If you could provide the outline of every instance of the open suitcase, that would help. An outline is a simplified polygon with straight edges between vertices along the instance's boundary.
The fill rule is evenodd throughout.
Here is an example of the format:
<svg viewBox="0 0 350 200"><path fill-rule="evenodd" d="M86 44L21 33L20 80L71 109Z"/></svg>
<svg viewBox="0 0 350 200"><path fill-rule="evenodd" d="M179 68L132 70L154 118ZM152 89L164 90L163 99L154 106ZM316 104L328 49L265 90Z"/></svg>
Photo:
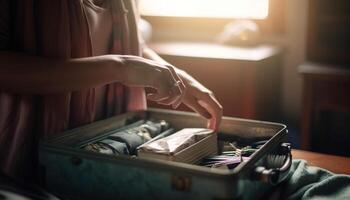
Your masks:
<svg viewBox="0 0 350 200"><path fill-rule="evenodd" d="M40 142L39 158L42 175L43 185L51 192L64 199L255 199L260 197L263 192L272 185L279 184L287 177L291 164L291 157L290 146L286 143L287 137L286 126L282 124L225 117L223 119L218 135L219 140L237 141L243 144L248 144L255 141L268 140L260 149L253 154L247 162L243 162L232 170L225 170L182 163L135 157L106 155L82 150L80 146L102 138L116 130L124 128L138 119L160 119L168 121L176 129L195 127L205 127L206 121L197 115L191 113L157 109L150 109L145 111L127 113L119 116L100 121L68 131L52 138L48 138ZM272 169L264 166L269 155L284 155L285 157L283 165Z"/></svg>

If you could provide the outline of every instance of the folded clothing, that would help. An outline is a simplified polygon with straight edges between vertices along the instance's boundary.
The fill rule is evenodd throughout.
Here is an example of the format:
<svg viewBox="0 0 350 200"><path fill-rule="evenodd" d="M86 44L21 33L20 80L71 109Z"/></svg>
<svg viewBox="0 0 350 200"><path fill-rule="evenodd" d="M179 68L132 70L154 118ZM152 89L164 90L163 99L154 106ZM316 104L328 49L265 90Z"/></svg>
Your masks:
<svg viewBox="0 0 350 200"><path fill-rule="evenodd" d="M146 145L145 145L139 149L140 151L157 153L160 154L173 155L190 146L210 135L213 134L213 130L202 128L185 128L171 135L161 139L157 140Z"/></svg>
<svg viewBox="0 0 350 200"><path fill-rule="evenodd" d="M109 136L108 139L109 139L125 143L127 146L130 153L130 154L134 155L136 152L136 148L141 145L150 140L157 135L166 129L169 128L169 124L167 122L163 121L158 122L146 121L146 122L139 126L130 129L117 132Z"/></svg>
<svg viewBox="0 0 350 200"><path fill-rule="evenodd" d="M107 145L113 149L114 154L121 155L129 155L129 152L126 144L121 142L116 141L108 139L104 139L104 140L97 142L100 143Z"/></svg>
<svg viewBox="0 0 350 200"><path fill-rule="evenodd" d="M134 154L137 147L141 145L145 142L149 140L148 137L149 136L145 136L143 137L138 134L138 132L126 131L122 131L124 132L118 132L111 135L107 138L109 139L120 142L125 143L130 153L130 154ZM145 135L147 135L148 134L146 132Z"/></svg>
<svg viewBox="0 0 350 200"><path fill-rule="evenodd" d="M147 121L139 127L147 130L152 138L160 134L160 133L165 131L165 130L169 129L170 125L166 121L162 120L159 122Z"/></svg>
<svg viewBox="0 0 350 200"><path fill-rule="evenodd" d="M121 155L119 154L125 155L129 155L129 152L127 147L126 144L120 142L107 139L104 139L104 140L91 144L88 145L83 148L86 150L96 152L104 154L113 155Z"/></svg>
<svg viewBox="0 0 350 200"><path fill-rule="evenodd" d="M112 155L114 154L113 149L109 146L104 144L98 143L92 143L94 144L89 144L84 147L84 150L100 153L105 154Z"/></svg>
<svg viewBox="0 0 350 200"><path fill-rule="evenodd" d="M105 139L88 145L83 148L86 150L97 152L105 154L113 154L136 155L136 148L155 137L161 133L169 129L170 125L166 121L162 120L158 122L149 121L145 121L140 125L127 129L118 131L110 135Z"/></svg>

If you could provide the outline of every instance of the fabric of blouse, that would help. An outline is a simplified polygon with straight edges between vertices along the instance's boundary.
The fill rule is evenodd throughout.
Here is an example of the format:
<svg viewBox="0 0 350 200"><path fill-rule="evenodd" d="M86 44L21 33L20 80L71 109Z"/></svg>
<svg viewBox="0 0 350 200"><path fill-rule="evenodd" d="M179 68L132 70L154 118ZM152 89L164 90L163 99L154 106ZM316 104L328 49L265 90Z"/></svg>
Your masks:
<svg viewBox="0 0 350 200"><path fill-rule="evenodd" d="M0 91L0 162L2 170L9 175L26 178L30 176L36 168L37 154L37 146L39 138L46 137L79 126L93 122L95 118L95 88L62 94L46 95L36 95L12 94ZM31 55L66 59L93 56L93 49L90 30L86 14L86 7L88 3L94 3L88 0L0 0L0 50L21 52ZM137 29L138 14L135 8L135 3L131 0L109 0L112 17L112 38L109 53L114 54L125 54L141 56L140 38ZM117 83L106 85L105 109L104 118L129 111L146 109L146 104L144 88L136 87L126 87Z"/></svg>

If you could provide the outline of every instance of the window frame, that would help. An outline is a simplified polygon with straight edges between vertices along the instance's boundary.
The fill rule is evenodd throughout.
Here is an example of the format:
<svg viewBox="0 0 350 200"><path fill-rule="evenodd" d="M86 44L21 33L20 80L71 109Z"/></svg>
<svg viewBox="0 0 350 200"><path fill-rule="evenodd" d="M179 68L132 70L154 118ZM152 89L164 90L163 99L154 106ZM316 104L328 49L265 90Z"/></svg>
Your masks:
<svg viewBox="0 0 350 200"><path fill-rule="evenodd" d="M194 34L198 33L203 34L204 32L208 35L206 39L209 40L209 38L215 35L222 30L225 25L235 20L239 20L236 18L222 18L188 17L179 17L157 16L142 16L142 18L150 22L154 30L161 34L169 30L169 32L177 31L182 32L190 32ZM283 34L285 30L284 26L286 6L286 0L269 0L269 13L266 19L248 19L255 22L259 27L263 35L274 35ZM181 39L185 40L194 38L186 38L186 34L182 34L183 38L179 37L174 39ZM159 40L164 40L167 36L164 37ZM156 37L160 35L156 33ZM206 38L203 36L202 40Z"/></svg>

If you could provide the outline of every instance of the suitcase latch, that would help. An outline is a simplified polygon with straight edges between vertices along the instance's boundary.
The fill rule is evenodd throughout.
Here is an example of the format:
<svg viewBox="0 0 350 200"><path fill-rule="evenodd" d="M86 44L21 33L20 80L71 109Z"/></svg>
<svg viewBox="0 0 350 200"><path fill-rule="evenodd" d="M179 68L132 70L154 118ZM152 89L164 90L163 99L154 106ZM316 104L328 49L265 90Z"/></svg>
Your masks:
<svg viewBox="0 0 350 200"><path fill-rule="evenodd" d="M173 189L180 191L189 191L191 187L191 179L188 177L183 176L179 176L173 175L171 179L171 184Z"/></svg>

